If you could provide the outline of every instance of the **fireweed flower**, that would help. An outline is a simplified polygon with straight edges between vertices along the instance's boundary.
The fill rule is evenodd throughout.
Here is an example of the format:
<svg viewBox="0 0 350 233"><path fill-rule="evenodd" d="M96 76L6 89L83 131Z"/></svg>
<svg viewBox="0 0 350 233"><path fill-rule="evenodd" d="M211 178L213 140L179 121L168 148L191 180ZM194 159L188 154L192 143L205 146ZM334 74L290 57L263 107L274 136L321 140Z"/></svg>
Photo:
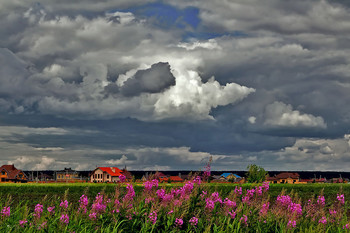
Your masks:
<svg viewBox="0 0 350 233"><path fill-rule="evenodd" d="M93 212L100 213L105 212L106 208L106 206L103 202L103 194L102 196L99 192L95 199L94 204L93 202L91 209L92 207Z"/></svg>
<svg viewBox="0 0 350 233"><path fill-rule="evenodd" d="M249 225L247 224L248 218L246 215L242 215L244 216L240 218L240 222L241 222L246 225Z"/></svg>
<svg viewBox="0 0 350 233"><path fill-rule="evenodd" d="M70 223L69 222L69 218L68 214L62 214L60 218L60 222L66 224Z"/></svg>
<svg viewBox="0 0 350 233"><path fill-rule="evenodd" d="M204 207L210 211L212 211L214 209L215 205L214 201L208 198L205 199L206 203L206 207Z"/></svg>
<svg viewBox="0 0 350 233"><path fill-rule="evenodd" d="M335 217L337 213L337 211L335 210L329 209L329 212L331 216Z"/></svg>
<svg viewBox="0 0 350 233"><path fill-rule="evenodd" d="M133 186L131 184L127 184L126 189L127 189L127 193L124 197L124 201L130 200L130 201L134 198L135 194L135 192Z"/></svg>
<svg viewBox="0 0 350 233"><path fill-rule="evenodd" d="M232 218L230 219L235 219L236 215L236 211L235 213L232 209L229 213L228 211L228 215Z"/></svg>
<svg viewBox="0 0 350 233"><path fill-rule="evenodd" d="M144 182L144 185L143 183L145 190L150 191L151 191L153 187L158 188L158 180L154 179L152 181L148 181Z"/></svg>
<svg viewBox="0 0 350 233"><path fill-rule="evenodd" d="M344 226L343 225L343 229L350 229L350 224L349 223Z"/></svg>
<svg viewBox="0 0 350 233"><path fill-rule="evenodd" d="M24 220L19 220L19 223L20 227L24 227L28 222L26 219Z"/></svg>
<svg viewBox="0 0 350 233"><path fill-rule="evenodd" d="M269 189L269 182L263 182L262 186L265 191L268 191Z"/></svg>
<svg viewBox="0 0 350 233"><path fill-rule="evenodd" d="M50 214L53 214L55 211L54 212L55 206L51 206L53 207L48 207L47 210Z"/></svg>
<svg viewBox="0 0 350 233"><path fill-rule="evenodd" d="M94 212L89 214L89 219L92 220L96 220L97 218L97 214Z"/></svg>
<svg viewBox="0 0 350 233"><path fill-rule="evenodd" d="M189 222L192 226L196 226L198 223L198 218L194 217L192 217L189 221Z"/></svg>
<svg viewBox="0 0 350 233"><path fill-rule="evenodd" d="M172 210L167 213L169 215L173 213L175 211Z"/></svg>
<svg viewBox="0 0 350 233"><path fill-rule="evenodd" d="M155 224L157 220L157 213L154 211L150 213L149 215L149 219L153 225L154 224Z"/></svg>
<svg viewBox="0 0 350 233"><path fill-rule="evenodd" d="M294 214L296 214L300 216L302 215L302 208L300 204L294 203L293 202L289 204L288 208L289 212L293 215Z"/></svg>
<svg viewBox="0 0 350 233"><path fill-rule="evenodd" d="M287 224L287 228L296 228L296 221L294 220L292 221L291 219Z"/></svg>
<svg viewBox="0 0 350 233"><path fill-rule="evenodd" d="M201 192L200 196L202 199L207 195L207 191L202 191L202 194Z"/></svg>
<svg viewBox="0 0 350 233"><path fill-rule="evenodd" d="M126 176L124 175L122 173L119 177L120 182L124 183L126 180Z"/></svg>
<svg viewBox="0 0 350 233"><path fill-rule="evenodd" d="M193 183L200 185L201 183L201 177L200 176L197 176L193 179Z"/></svg>
<svg viewBox="0 0 350 233"><path fill-rule="evenodd" d="M234 192L234 193L238 195L242 195L242 187L237 187L236 185Z"/></svg>
<svg viewBox="0 0 350 233"><path fill-rule="evenodd" d="M290 205L292 201L290 196L286 195L279 195L277 198L277 199L276 203L282 206L286 206Z"/></svg>
<svg viewBox="0 0 350 233"><path fill-rule="evenodd" d="M83 211L83 213L86 213L87 211L88 201L89 203L88 198L88 197L84 195L82 195L79 200L79 207L78 211Z"/></svg>
<svg viewBox="0 0 350 233"><path fill-rule="evenodd" d="M159 199L163 199L166 193L166 191L164 189L160 189L156 191L157 196Z"/></svg>
<svg viewBox="0 0 350 233"><path fill-rule="evenodd" d="M326 225L327 223L327 219L324 215L321 219L319 219L318 223L320 223Z"/></svg>
<svg viewBox="0 0 350 233"><path fill-rule="evenodd" d="M40 218L41 214L43 211L43 205L39 204L38 203L35 207L34 211L35 213L33 215L38 218Z"/></svg>
<svg viewBox="0 0 350 233"><path fill-rule="evenodd" d="M341 203L339 204L344 204L345 202L344 194L337 194L337 200Z"/></svg>
<svg viewBox="0 0 350 233"><path fill-rule="evenodd" d="M267 214L269 207L270 203L268 202L264 204L263 203L261 210L260 211L260 215L263 216L267 215Z"/></svg>
<svg viewBox="0 0 350 233"><path fill-rule="evenodd" d="M227 198L225 198L223 202L224 205L228 208L235 208L236 206L236 202L232 201Z"/></svg>
<svg viewBox="0 0 350 233"><path fill-rule="evenodd" d="M326 206L325 205L325 197L323 196L318 196L317 203L319 205L322 207Z"/></svg>
<svg viewBox="0 0 350 233"><path fill-rule="evenodd" d="M222 203L222 199L220 197L218 192L213 192L215 193L212 193L211 197L214 203L218 202L221 203Z"/></svg>
<svg viewBox="0 0 350 233"><path fill-rule="evenodd" d="M60 203L60 207L64 208L65 209L69 208L68 207L68 202L69 201L65 200Z"/></svg>
<svg viewBox="0 0 350 233"><path fill-rule="evenodd" d="M10 209L10 207L8 206L6 207L4 207L1 211L1 215L4 217L9 217L11 212Z"/></svg>
<svg viewBox="0 0 350 233"><path fill-rule="evenodd" d="M183 219L179 218L176 218L175 223L175 227L177 227L181 228L183 224Z"/></svg>

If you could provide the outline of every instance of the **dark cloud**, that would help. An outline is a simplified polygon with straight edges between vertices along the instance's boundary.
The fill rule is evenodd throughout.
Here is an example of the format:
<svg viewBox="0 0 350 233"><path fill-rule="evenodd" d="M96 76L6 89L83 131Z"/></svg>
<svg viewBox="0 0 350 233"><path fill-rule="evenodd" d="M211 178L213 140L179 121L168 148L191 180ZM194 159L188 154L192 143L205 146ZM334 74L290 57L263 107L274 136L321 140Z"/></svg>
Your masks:
<svg viewBox="0 0 350 233"><path fill-rule="evenodd" d="M134 76L126 80L121 88L121 93L125 96L129 97L138 95L142 93L157 93L163 91L171 86L175 85L175 78L171 72L169 63L165 62L166 63L161 62L153 65L149 69L137 71Z"/></svg>

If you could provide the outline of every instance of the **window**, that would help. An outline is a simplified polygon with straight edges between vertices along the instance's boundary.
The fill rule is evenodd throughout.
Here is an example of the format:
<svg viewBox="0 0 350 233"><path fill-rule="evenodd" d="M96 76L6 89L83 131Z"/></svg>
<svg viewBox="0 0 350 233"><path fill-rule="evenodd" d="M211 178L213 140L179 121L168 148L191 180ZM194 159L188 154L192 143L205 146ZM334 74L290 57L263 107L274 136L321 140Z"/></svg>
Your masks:
<svg viewBox="0 0 350 233"><path fill-rule="evenodd" d="M107 179L109 179L109 175L107 173Z"/></svg>
<svg viewBox="0 0 350 233"><path fill-rule="evenodd" d="M1 175L5 175L5 171L3 171L2 170Z"/></svg>

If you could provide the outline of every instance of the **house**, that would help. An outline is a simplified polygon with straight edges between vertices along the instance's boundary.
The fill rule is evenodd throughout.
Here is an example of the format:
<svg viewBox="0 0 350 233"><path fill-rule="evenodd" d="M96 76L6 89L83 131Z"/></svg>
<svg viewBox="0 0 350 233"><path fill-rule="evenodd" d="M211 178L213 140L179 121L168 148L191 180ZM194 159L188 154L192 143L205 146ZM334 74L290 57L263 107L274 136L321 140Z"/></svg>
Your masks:
<svg viewBox="0 0 350 233"><path fill-rule="evenodd" d="M16 182L26 182L28 181L28 177L27 176L23 171L18 169L12 164L13 165L4 165L0 167L0 182Z"/></svg>
<svg viewBox="0 0 350 233"><path fill-rule="evenodd" d="M236 182L242 179L243 178L239 176L239 175L231 173L224 173L219 176L223 177L226 181L231 181Z"/></svg>
<svg viewBox="0 0 350 233"><path fill-rule="evenodd" d="M222 177L226 179L226 180L230 180L235 178L233 174L231 173L224 173L220 175Z"/></svg>
<svg viewBox="0 0 350 233"><path fill-rule="evenodd" d="M55 175L56 177L56 181L61 182L69 182L80 181L79 177L79 173L76 171L70 168L64 168L64 170L57 171Z"/></svg>
<svg viewBox="0 0 350 233"><path fill-rule="evenodd" d="M123 171L116 167L97 167L90 175L90 182L118 182L120 181L119 177L123 174L124 176Z"/></svg>
<svg viewBox="0 0 350 233"><path fill-rule="evenodd" d="M273 177L267 177L266 180L267 181L271 183L290 183L295 184L293 183L298 183L300 179L300 175L298 173L282 172L284 173L280 173Z"/></svg>
<svg viewBox="0 0 350 233"><path fill-rule="evenodd" d="M169 179L171 182L183 182L184 181L181 177L177 176L170 176Z"/></svg>

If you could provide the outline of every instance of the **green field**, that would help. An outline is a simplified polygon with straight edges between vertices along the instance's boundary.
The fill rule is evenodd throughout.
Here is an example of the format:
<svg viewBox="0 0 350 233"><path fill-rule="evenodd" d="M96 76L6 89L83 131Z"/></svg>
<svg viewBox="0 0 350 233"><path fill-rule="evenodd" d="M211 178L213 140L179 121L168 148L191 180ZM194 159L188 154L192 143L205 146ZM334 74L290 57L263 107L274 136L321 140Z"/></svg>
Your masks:
<svg viewBox="0 0 350 233"><path fill-rule="evenodd" d="M91 198L95 197L98 193L103 192L108 195L113 195L117 184L95 183L77 183L69 184L61 183L39 184L34 183L22 184L17 184L8 183L4 184L0 184L0 193L1 199L0 203L3 202L10 196L14 204L19 201L28 201L34 205L44 198L62 199L65 194L68 200L73 201L77 200L83 194L85 194ZM292 192L300 197L302 203L306 202L310 198L318 196L322 191L327 201L328 200L333 200L340 191L345 194L345 196L350 197L350 184L270 184L269 194L271 199L275 199L284 189L287 194ZM212 183L208 184L202 184L202 188L210 192L219 192L221 195L226 196L234 189L237 184L217 184ZM179 186L183 184L170 184L166 183L159 186L168 189ZM138 183L133 185L136 193L137 194L143 190L142 184ZM253 188L257 184L242 184L243 190Z"/></svg>

